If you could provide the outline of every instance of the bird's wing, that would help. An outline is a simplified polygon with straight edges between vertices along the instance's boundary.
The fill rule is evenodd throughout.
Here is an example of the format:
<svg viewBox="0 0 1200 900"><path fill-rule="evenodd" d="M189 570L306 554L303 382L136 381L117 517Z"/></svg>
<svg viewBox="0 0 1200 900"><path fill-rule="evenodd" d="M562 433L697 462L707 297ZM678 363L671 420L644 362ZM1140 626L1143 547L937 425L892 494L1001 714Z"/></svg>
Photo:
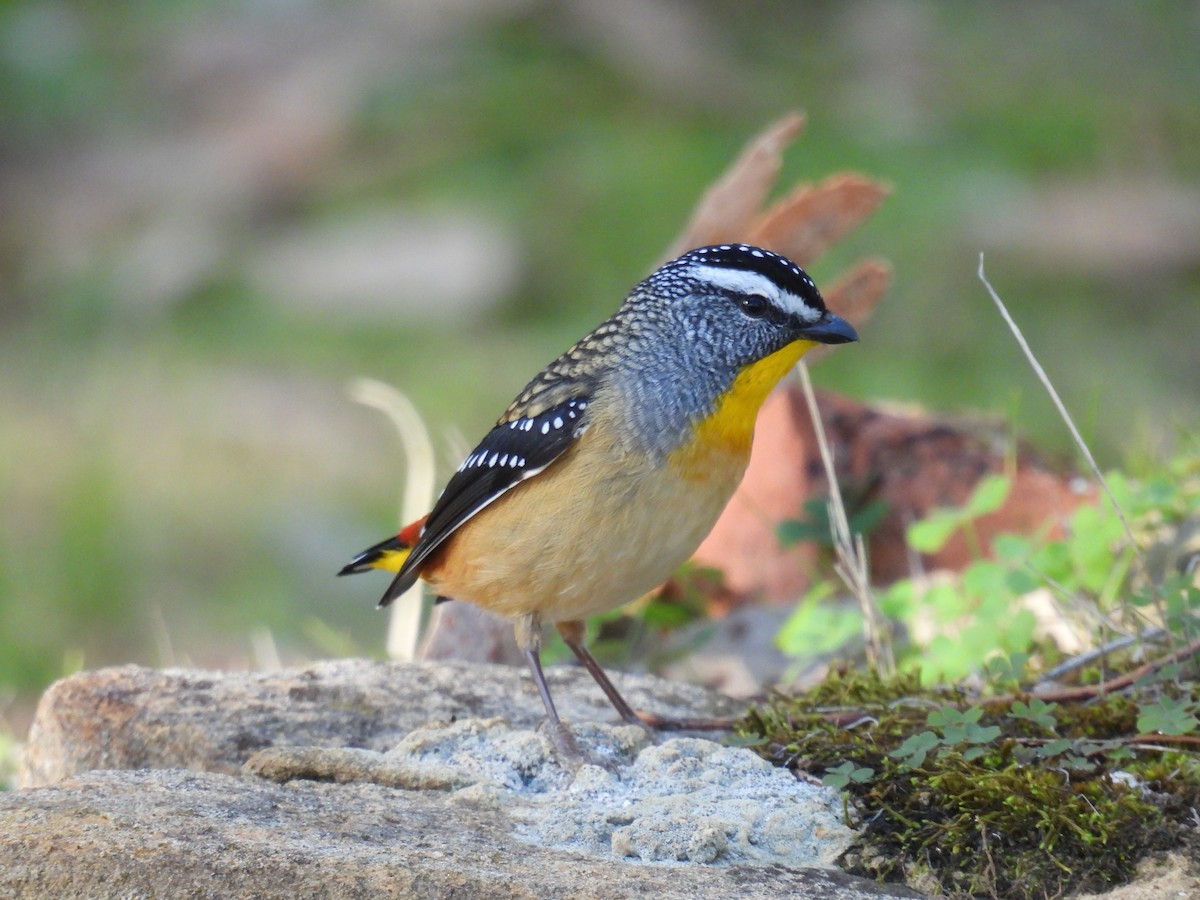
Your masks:
<svg viewBox="0 0 1200 900"><path fill-rule="evenodd" d="M550 406L540 403L515 404L467 457L446 486L430 514L418 539L378 605L386 606L415 583L422 564L430 554L468 520L508 491L545 470L582 436L588 425L588 407L590 393L580 390Z"/></svg>

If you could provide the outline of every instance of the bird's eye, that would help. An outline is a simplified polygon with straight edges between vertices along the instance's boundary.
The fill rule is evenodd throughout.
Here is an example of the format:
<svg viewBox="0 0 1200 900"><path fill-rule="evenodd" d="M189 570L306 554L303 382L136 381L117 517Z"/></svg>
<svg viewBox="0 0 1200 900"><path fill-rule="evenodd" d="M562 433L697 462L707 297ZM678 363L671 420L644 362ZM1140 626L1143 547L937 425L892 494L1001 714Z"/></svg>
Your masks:
<svg viewBox="0 0 1200 900"><path fill-rule="evenodd" d="M766 297L760 294L744 294L739 296L737 301L740 309L747 315L753 318L761 318L767 313L769 306L769 302Z"/></svg>

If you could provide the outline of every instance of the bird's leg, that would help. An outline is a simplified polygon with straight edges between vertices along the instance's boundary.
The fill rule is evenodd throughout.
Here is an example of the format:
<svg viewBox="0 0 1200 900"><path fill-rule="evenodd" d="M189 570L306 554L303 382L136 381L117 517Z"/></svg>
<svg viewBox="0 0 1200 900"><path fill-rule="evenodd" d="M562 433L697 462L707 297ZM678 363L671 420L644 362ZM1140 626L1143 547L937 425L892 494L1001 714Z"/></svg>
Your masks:
<svg viewBox="0 0 1200 900"><path fill-rule="evenodd" d="M645 726L645 723L623 698L609 679L598 662L586 648L583 642L585 629L584 622L577 620L555 622L558 630L564 641L591 675L622 718L627 723Z"/></svg>
<svg viewBox="0 0 1200 900"><path fill-rule="evenodd" d="M555 623L564 641L592 676L625 722L653 730L674 731L731 731L736 720L732 719L677 719L665 718L652 713L636 713L620 694L604 672L597 660L590 654L583 642L585 626L583 622L575 620Z"/></svg>
<svg viewBox="0 0 1200 900"><path fill-rule="evenodd" d="M515 635L518 646L528 662L535 683L545 708L550 725L552 739L564 762L571 764L579 763L583 758L570 732L559 717L546 683L540 660L541 632L540 618L534 613L520 617L515 624Z"/></svg>

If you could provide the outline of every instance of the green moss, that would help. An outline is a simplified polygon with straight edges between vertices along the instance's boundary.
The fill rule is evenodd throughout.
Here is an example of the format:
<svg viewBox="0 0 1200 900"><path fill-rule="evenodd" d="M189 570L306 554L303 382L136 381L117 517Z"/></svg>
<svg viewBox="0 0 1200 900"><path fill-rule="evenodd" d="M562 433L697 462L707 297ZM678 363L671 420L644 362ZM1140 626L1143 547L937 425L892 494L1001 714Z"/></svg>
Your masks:
<svg viewBox="0 0 1200 900"><path fill-rule="evenodd" d="M1131 879L1138 861L1147 850L1170 845L1169 830L1163 827L1163 814L1153 803L1140 799L1136 792L1103 776L1078 778L1052 767L967 760L953 753L937 757L915 771L890 763L860 799L861 807L882 812L867 829L864 842L874 852L860 856L851 869L881 878L928 874L945 891L1021 897L1053 896L1066 890L1099 890Z"/></svg>
<svg viewBox="0 0 1200 900"><path fill-rule="evenodd" d="M1146 853L1180 845L1191 809L1200 804L1200 764L1192 755L1148 749L1137 737L1138 714L1158 696L1148 687L1142 695L1111 695L1083 704L1054 704L1030 697L971 702L965 690L922 688L916 673L885 680L871 673L838 672L804 696L775 696L766 707L751 712L739 726L740 737L777 764L821 778L848 791L848 815L863 827L862 835L843 863L852 872L950 894L1038 898L1083 890L1100 890L1128 881Z"/></svg>

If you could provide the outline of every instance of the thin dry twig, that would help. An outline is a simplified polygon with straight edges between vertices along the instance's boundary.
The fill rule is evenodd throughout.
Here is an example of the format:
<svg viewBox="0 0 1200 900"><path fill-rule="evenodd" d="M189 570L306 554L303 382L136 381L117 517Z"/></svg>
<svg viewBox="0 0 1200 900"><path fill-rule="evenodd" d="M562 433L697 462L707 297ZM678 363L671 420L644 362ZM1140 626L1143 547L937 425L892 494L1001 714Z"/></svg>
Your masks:
<svg viewBox="0 0 1200 900"><path fill-rule="evenodd" d="M1110 654L1137 642L1145 640L1154 640L1165 635L1165 629L1156 626L1134 635L1122 635L1104 644L1077 655L1050 669L1038 680L1038 684L1053 682L1074 671Z"/></svg>
<svg viewBox="0 0 1200 900"><path fill-rule="evenodd" d="M1118 677L1094 684L1039 692L1036 696L1045 701L1064 702L1075 702L1087 700L1131 686L1138 680L1154 673L1166 666L1200 653L1200 638L1185 646L1174 650L1133 670ZM1008 703L1029 695L1029 693L1004 695L988 699L988 703Z"/></svg>
<svg viewBox="0 0 1200 900"><path fill-rule="evenodd" d="M1033 370L1047 392L1097 481L1105 493L1125 531L1126 537L1141 567L1145 571L1145 562L1129 521L1059 395L1003 301L987 279L984 270L984 256L982 252L979 259L978 277L985 287ZM1159 623L1165 623L1167 618L1160 590L1153 590L1153 598ZM1172 636L1168 633L1168 641L1173 642Z"/></svg>
<svg viewBox="0 0 1200 900"><path fill-rule="evenodd" d="M1004 303L985 276L984 269L984 256L981 252L978 275L1025 356L1050 397L1097 481L1105 492L1123 526L1130 544L1140 554L1132 529L1119 503L1060 397Z"/></svg>
<svg viewBox="0 0 1200 900"><path fill-rule="evenodd" d="M829 508L831 528L836 558L835 571L859 601L863 616L866 648L870 664L884 676L894 673L895 664L891 645L882 626L882 614L875 600L871 585L864 542L861 534L851 533L832 457L806 365L802 361L798 366L801 385L810 414L830 490Z"/></svg>

